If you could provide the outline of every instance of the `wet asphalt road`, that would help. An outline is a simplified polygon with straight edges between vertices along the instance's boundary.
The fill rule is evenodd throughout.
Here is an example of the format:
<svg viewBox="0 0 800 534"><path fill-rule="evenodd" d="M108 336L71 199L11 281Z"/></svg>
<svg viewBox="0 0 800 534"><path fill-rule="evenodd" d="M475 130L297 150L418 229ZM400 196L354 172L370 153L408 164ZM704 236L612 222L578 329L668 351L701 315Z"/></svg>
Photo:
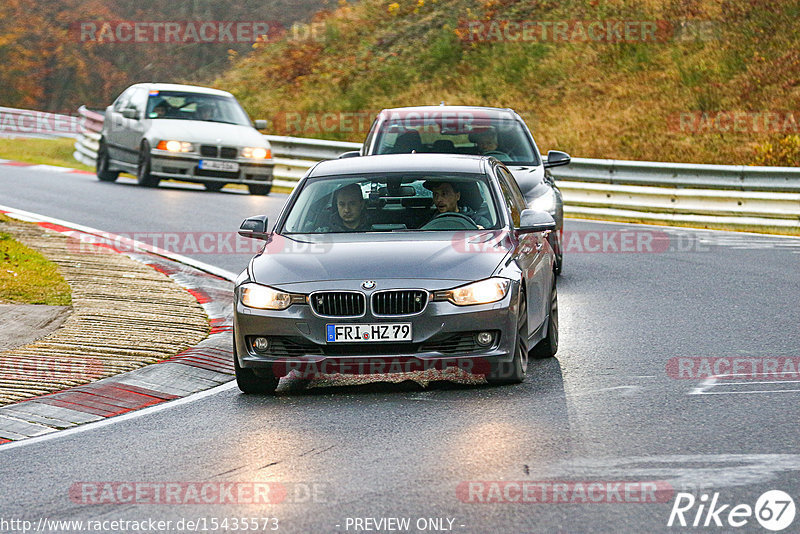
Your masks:
<svg viewBox="0 0 800 534"><path fill-rule="evenodd" d="M279 532L568 532L704 531L700 528L667 527L677 491L718 496L719 504L753 504L765 490L782 489L800 506L800 385L787 380L745 379L710 382L701 378L677 378L679 358L740 358L740 365L771 359L785 365L800 358L800 240L569 220L565 272L559 280L561 344L557 358L532 364L526 383L513 387L459 386L441 381L424 388L412 383L316 388L286 392L276 398L243 396L234 388L98 428L0 452L0 522L10 519L172 521L172 532L180 519L228 520L228 532L235 531L232 518L278 518ZM128 178L109 185L87 175L63 175L0 166L0 203L112 232L234 232L244 217L265 212L275 218L286 196L254 197L235 191L212 194L190 186L165 186L152 190L138 188ZM244 496L235 504L86 504L74 493L98 481L154 483L273 483L274 504L249 504ZM549 502L564 496L581 502L580 484L604 483L586 498L616 498L609 485L623 480L631 491L616 502L479 503L478 498L514 499L516 484L545 482ZM179 252L238 274L250 255ZM655 245L640 252L618 252L625 234ZM766 532L752 516L742 528L708 527L709 532ZM408 518L410 530L393 530L394 523L371 523L365 519ZM783 532L800 532L799 517ZM570 483L566 494L552 489L558 483ZM654 494L643 491L654 486L665 491ZM642 495L660 502L635 502ZM685 517L693 522L697 505Z"/></svg>

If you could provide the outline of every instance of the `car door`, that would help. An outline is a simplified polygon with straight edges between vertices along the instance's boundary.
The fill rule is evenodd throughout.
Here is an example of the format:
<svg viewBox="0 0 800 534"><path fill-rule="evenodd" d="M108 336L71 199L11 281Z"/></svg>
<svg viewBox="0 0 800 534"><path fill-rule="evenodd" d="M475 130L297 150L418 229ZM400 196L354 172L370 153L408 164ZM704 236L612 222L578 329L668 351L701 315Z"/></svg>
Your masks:
<svg viewBox="0 0 800 534"><path fill-rule="evenodd" d="M521 234L514 252L514 258L523 271L526 282L528 302L528 322L531 333L546 320L549 311L550 291L552 280L552 269L545 250L546 240L542 233ZM521 212L526 208L525 199L511 173L505 167L498 165L495 169L505 202L515 228L519 228Z"/></svg>
<svg viewBox="0 0 800 534"><path fill-rule="evenodd" d="M132 86L127 89L119 96L106 114L104 128L104 137L110 158L117 161L128 161L123 142L125 135L123 131L126 121L122 113L129 103L131 98L136 91L136 87Z"/></svg>
<svg viewBox="0 0 800 534"><path fill-rule="evenodd" d="M140 86L133 93L127 105L127 109L134 115L126 118L121 141L127 155L127 161L132 164L138 164L138 153L145 129L145 111L148 95L148 90Z"/></svg>

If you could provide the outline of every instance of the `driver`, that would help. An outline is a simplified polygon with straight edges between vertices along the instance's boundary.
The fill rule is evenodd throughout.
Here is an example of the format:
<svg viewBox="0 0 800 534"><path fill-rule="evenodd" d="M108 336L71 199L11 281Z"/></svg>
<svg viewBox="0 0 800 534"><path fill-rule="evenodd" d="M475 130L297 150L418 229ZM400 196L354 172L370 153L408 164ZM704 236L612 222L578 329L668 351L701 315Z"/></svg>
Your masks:
<svg viewBox="0 0 800 534"><path fill-rule="evenodd" d="M511 158L507 154L498 150L498 135L496 129L490 126L480 131L470 134L470 140L476 143L479 153L483 155L493 156L498 158L507 160Z"/></svg>
<svg viewBox="0 0 800 534"><path fill-rule="evenodd" d="M361 187L356 183L351 183L336 190L333 195L333 204L336 208L336 212L331 219L328 225L319 227L314 231L318 232L343 232L366 231L371 229L371 224L368 222L366 214L366 203L364 199Z"/></svg>
<svg viewBox="0 0 800 534"><path fill-rule="evenodd" d="M197 114L199 119L204 121L211 120L215 119L215 115L216 115L214 106L211 104L201 104L197 106Z"/></svg>
<svg viewBox="0 0 800 534"><path fill-rule="evenodd" d="M433 193L433 202L437 210L433 218L441 215L445 213L459 213L468 217L481 229L489 227L490 223L486 218L467 206L460 207L458 203L461 197L461 194L456 184L445 181L436 181L428 180L422 185Z"/></svg>

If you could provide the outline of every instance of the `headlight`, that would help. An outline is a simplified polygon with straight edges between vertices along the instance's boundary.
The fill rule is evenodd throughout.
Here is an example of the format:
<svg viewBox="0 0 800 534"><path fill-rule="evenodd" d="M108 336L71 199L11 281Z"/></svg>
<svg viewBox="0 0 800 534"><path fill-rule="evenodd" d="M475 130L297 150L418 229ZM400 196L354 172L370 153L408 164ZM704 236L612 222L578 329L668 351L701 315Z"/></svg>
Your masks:
<svg viewBox="0 0 800 534"><path fill-rule="evenodd" d="M246 158L255 159L267 159L271 158L271 150L259 147L246 147L242 149L242 156Z"/></svg>
<svg viewBox="0 0 800 534"><path fill-rule="evenodd" d="M447 300L458 306L462 306L492 303L503 299L508 292L510 285L510 280L503 278L491 278L473 283L454 289L435 293L435 300Z"/></svg>
<svg viewBox="0 0 800 534"><path fill-rule="evenodd" d="M241 285L240 292L241 301L244 306L260 309L283 310L289 307L292 303L305 301L303 295L295 295L287 293L265 286L252 283Z"/></svg>
<svg viewBox="0 0 800 534"><path fill-rule="evenodd" d="M556 198L555 191L551 188L548 187L543 195L535 198L528 203L528 208L540 211L545 211L549 213L554 217L556 212Z"/></svg>
<svg viewBox="0 0 800 534"><path fill-rule="evenodd" d="M193 151L193 145L192 143L173 140L163 140L158 143L156 148L161 150L165 150L171 152L182 152L184 153Z"/></svg>

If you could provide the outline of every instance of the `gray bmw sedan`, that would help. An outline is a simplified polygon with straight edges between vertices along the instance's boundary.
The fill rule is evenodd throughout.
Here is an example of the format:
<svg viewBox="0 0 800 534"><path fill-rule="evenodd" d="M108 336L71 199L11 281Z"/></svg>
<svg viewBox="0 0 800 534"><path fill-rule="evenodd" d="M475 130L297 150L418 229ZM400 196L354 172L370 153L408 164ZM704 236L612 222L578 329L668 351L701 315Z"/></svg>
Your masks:
<svg viewBox="0 0 800 534"><path fill-rule="evenodd" d="M238 233L266 242L235 282L234 361L238 385L244 393L273 393L282 377L291 374L302 379L330 373L369 374L455 368L474 375L484 375L489 383L518 383L524 381L529 358L553 357L558 348L558 314L554 254L546 235L556 227L551 214L529 209L511 172L494 157L432 154L408 154L363 157L320 162L307 173L289 198L271 232L265 215L247 218Z"/></svg>

